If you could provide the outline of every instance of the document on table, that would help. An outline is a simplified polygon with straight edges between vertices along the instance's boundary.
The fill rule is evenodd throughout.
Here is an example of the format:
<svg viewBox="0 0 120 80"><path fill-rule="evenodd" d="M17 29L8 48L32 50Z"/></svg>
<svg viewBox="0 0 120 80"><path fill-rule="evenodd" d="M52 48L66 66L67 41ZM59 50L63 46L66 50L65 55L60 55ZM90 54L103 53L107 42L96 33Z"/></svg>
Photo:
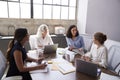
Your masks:
<svg viewBox="0 0 120 80"><path fill-rule="evenodd" d="M48 68L49 69L47 65L45 69L42 69L30 71L30 73L37 73L44 72L48 72ZM38 65L36 62L30 62L32 63L27 63L27 67L32 67Z"/></svg>
<svg viewBox="0 0 120 80"><path fill-rule="evenodd" d="M120 80L120 77L112 75L107 74L102 72L100 76L100 80Z"/></svg>
<svg viewBox="0 0 120 80"><path fill-rule="evenodd" d="M64 74L71 73L69 72L74 72L76 70L75 67L72 65L73 64L63 59L53 59L53 64L56 65L57 69Z"/></svg>
<svg viewBox="0 0 120 80"><path fill-rule="evenodd" d="M64 74L71 73L69 72L74 72L75 71L75 67L69 63L68 64L62 63L60 64L58 64L58 69Z"/></svg>

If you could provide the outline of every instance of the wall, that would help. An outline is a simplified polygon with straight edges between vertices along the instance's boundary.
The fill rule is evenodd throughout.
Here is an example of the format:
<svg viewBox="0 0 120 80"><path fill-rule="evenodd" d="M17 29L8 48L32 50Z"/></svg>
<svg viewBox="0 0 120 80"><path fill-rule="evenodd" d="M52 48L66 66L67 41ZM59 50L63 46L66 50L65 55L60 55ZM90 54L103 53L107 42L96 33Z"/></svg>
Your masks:
<svg viewBox="0 0 120 80"><path fill-rule="evenodd" d="M120 41L120 36L119 38L120 30L120 0L89 0L88 3L87 19L86 28L86 33L91 34L96 33L94 32L100 31L106 33L109 39L114 39L112 40Z"/></svg>
<svg viewBox="0 0 120 80"><path fill-rule="evenodd" d="M44 23L45 24L49 25L49 27L50 33L54 33L54 27L57 25L63 25L61 26L65 27L66 31L67 30L69 26L73 24L77 24L76 20L52 20L54 19L50 20L49 18L49 20L35 19L4 19L0 18L0 34L5 35L13 35L14 32L14 28L10 27L10 26L15 26L15 29L19 27L26 27L29 31L30 34L35 34L37 30L37 29L39 26L39 25ZM10 28L8 29L9 26Z"/></svg>

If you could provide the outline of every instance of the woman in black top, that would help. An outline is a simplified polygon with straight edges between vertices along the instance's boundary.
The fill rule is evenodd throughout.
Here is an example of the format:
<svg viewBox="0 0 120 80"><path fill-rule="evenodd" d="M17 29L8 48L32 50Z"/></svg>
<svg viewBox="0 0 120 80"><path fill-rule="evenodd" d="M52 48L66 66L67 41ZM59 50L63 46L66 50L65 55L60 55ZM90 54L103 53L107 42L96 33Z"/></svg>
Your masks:
<svg viewBox="0 0 120 80"><path fill-rule="evenodd" d="M24 45L28 40L29 42L29 35L27 31L27 29L23 28L19 28L17 29L16 30L14 35L14 39L11 41L10 42L8 46L7 55L7 59L9 63L10 66L8 71L7 76L15 76L19 75L23 77L23 80L32 80L30 75L29 72L30 71L40 69L44 69L46 66L46 64L41 64L37 66L33 67L28 67L24 66L24 62L27 60L28 61L41 62L43 59L44 58L34 59L27 56L26 51L24 47Z"/></svg>

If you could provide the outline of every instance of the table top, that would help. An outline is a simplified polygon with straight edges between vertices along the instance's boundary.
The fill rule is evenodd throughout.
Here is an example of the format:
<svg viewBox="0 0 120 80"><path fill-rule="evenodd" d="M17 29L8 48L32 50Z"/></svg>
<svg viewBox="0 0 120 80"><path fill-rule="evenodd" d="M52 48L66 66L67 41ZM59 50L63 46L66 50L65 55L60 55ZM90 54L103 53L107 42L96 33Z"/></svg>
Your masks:
<svg viewBox="0 0 120 80"><path fill-rule="evenodd" d="M48 64L49 69L48 72L34 73L32 73L30 74L33 80L97 80L100 78L98 77L94 77L78 72L73 72L66 74L62 74L60 71L56 70L51 70L51 68L52 64ZM101 71L105 73L115 75L115 73L114 73L109 70L102 68L101 67ZM27 54L29 55L27 56L30 56L34 58L36 57L36 53L35 52L37 51L34 50L32 54L32 52ZM56 57L54 58L62 58L63 55L58 54L59 50L58 48L57 50Z"/></svg>

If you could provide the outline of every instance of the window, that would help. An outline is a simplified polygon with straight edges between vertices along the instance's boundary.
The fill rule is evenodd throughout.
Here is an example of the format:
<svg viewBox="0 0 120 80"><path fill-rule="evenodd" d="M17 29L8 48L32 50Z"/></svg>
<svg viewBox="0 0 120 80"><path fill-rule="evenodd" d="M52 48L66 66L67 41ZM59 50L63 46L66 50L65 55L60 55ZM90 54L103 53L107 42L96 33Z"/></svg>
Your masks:
<svg viewBox="0 0 120 80"><path fill-rule="evenodd" d="M52 4L52 0L44 0L44 4Z"/></svg>
<svg viewBox="0 0 120 80"><path fill-rule="evenodd" d="M68 7L61 7L61 19L68 19Z"/></svg>
<svg viewBox="0 0 120 80"><path fill-rule="evenodd" d="M69 19L75 19L75 8L73 7L69 7Z"/></svg>
<svg viewBox="0 0 120 80"><path fill-rule="evenodd" d="M43 19L51 19L51 10L52 6L50 5L44 5L44 12L43 16L44 14Z"/></svg>
<svg viewBox="0 0 120 80"><path fill-rule="evenodd" d="M60 6L53 6L53 19L60 19Z"/></svg>
<svg viewBox="0 0 120 80"><path fill-rule="evenodd" d="M58 5L60 5L61 1L60 3L61 0L53 0L53 4Z"/></svg>
<svg viewBox="0 0 120 80"><path fill-rule="evenodd" d="M19 2L19 0L7 0L12 2L16 1L14 2Z"/></svg>
<svg viewBox="0 0 120 80"><path fill-rule="evenodd" d="M43 0L33 0L33 3L36 4L42 4L43 2Z"/></svg>
<svg viewBox="0 0 120 80"><path fill-rule="evenodd" d="M76 5L76 0L68 0L70 1L69 4L71 6L75 7Z"/></svg>
<svg viewBox="0 0 120 80"><path fill-rule="evenodd" d="M42 19L43 18L42 15L43 15L42 12L42 5L39 5L35 4L34 6L34 10L33 8L34 12L33 15L34 13L34 18L37 19Z"/></svg>
<svg viewBox="0 0 120 80"><path fill-rule="evenodd" d="M9 11L9 18L20 18L19 12L20 14L19 10L20 12L19 7L19 3L9 2L8 1Z"/></svg>
<svg viewBox="0 0 120 80"><path fill-rule="evenodd" d="M0 17L3 18L8 18L8 14L6 13L8 13L7 8L7 3L3 1L0 1Z"/></svg>
<svg viewBox="0 0 120 80"><path fill-rule="evenodd" d="M30 0L20 0L20 3L30 3Z"/></svg>
<svg viewBox="0 0 120 80"><path fill-rule="evenodd" d="M1 0L0 1L0 18L27 18L42 19L59 19L72 20L70 19L74 20L76 16L76 1L78 0L3 0L5 1Z"/></svg>
<svg viewBox="0 0 120 80"><path fill-rule="evenodd" d="M30 4L22 3L20 3L20 10L21 8L20 12L21 10L20 14L21 12L21 17L19 18L30 18Z"/></svg>
<svg viewBox="0 0 120 80"><path fill-rule="evenodd" d="M61 0L61 5L65 5L68 6L68 0Z"/></svg>

